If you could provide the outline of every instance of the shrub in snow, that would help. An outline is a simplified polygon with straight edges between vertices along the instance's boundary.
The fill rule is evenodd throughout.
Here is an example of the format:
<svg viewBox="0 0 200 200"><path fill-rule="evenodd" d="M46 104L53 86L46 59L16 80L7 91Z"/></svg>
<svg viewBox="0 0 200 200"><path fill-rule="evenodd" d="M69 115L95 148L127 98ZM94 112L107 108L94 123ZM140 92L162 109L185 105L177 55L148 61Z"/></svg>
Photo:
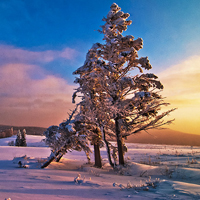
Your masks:
<svg viewBox="0 0 200 200"><path fill-rule="evenodd" d="M78 184L80 184L84 183L85 177L81 178L81 174L78 174L77 177L74 178L74 182Z"/></svg>
<svg viewBox="0 0 200 200"><path fill-rule="evenodd" d="M174 174L174 169L169 168L167 165L164 167L165 168L160 170L161 174L170 178L172 178L173 172Z"/></svg>
<svg viewBox="0 0 200 200"><path fill-rule="evenodd" d="M15 142L14 141L10 141L9 143L8 141L8 146L14 146L15 144Z"/></svg>
<svg viewBox="0 0 200 200"><path fill-rule="evenodd" d="M95 170L89 170L89 173L97 177L100 177L100 172Z"/></svg>
<svg viewBox="0 0 200 200"><path fill-rule="evenodd" d="M127 176L131 176L131 166L126 164L127 165L121 166L123 165L116 165L114 169L114 170L117 174Z"/></svg>
<svg viewBox="0 0 200 200"><path fill-rule="evenodd" d="M160 161L159 160L153 161L152 160L150 156L149 155L148 159L146 158L142 158L142 160L140 160L140 164L153 165L160 165ZM159 159L157 156L156 159Z"/></svg>
<svg viewBox="0 0 200 200"><path fill-rule="evenodd" d="M18 163L18 167L21 168L28 168L28 166L21 163L23 162L19 161Z"/></svg>
<svg viewBox="0 0 200 200"><path fill-rule="evenodd" d="M196 164L199 163L195 160L197 159L192 159L190 162L189 157L187 161L186 159L186 163L189 164Z"/></svg>
<svg viewBox="0 0 200 200"><path fill-rule="evenodd" d="M133 189L137 191L147 191L152 188L154 189L159 185L160 181L160 179L151 180L151 178L150 176L148 180L145 181L147 182L143 183L145 184L141 183L138 185L132 185L129 181L126 186L122 184L114 183L113 182L113 187L117 187L116 186L120 188L121 190L126 189Z"/></svg>

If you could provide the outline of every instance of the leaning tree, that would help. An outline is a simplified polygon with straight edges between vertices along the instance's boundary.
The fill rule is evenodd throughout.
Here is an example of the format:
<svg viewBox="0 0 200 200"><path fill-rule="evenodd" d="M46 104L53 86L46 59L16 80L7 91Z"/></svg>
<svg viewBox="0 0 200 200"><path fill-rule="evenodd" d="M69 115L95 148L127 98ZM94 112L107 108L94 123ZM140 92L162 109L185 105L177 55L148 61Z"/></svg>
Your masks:
<svg viewBox="0 0 200 200"><path fill-rule="evenodd" d="M83 150L86 154L89 161L90 159L89 154L91 151L89 147L88 140L85 134L84 136L79 130L79 128L77 125L77 121L74 116L76 112L78 105L77 106L69 116L69 118L61 123L57 126L50 126L44 133L45 137L44 141L51 149L51 154L47 160L40 168L44 168L48 166L52 161L56 160L57 162L61 159L63 155L74 150L78 151L82 151Z"/></svg>
<svg viewBox="0 0 200 200"><path fill-rule="evenodd" d="M152 67L147 57L138 57L138 51L143 48L143 40L140 38L136 39L131 35L123 36L122 33L127 30L127 26L131 24L131 20L127 20L129 13L123 13L118 5L114 3L111 8L106 18L103 18L104 24L99 31L100 33L104 34L104 44L96 43L92 47L88 52L84 65L73 73L79 75L75 81L79 86L73 96L75 97L78 91L83 94L82 99L83 100L87 111L84 115L89 115L98 125L104 134L103 129L105 131L104 127L108 128L110 125L109 122L114 122L114 132L117 141L119 162L120 165L124 165L124 161L123 140L128 136L139 132L143 130L147 131L147 130L160 127L165 124L169 124L174 120L163 121L164 117L175 109L171 109L165 112L161 112L161 107L169 104L165 103L159 92L163 90L163 86L156 75L152 73L144 73L144 70L150 70ZM137 75L131 75L131 71L135 70L138 69L139 71ZM110 126L110 131L113 130Z"/></svg>

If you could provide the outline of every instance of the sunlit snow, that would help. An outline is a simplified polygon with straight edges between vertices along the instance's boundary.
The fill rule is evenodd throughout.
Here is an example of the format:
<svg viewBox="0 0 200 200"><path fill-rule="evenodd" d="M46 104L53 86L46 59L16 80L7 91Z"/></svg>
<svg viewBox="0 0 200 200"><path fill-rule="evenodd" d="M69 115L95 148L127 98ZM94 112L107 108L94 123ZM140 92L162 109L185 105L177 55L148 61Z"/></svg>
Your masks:
<svg viewBox="0 0 200 200"><path fill-rule="evenodd" d="M50 149L41 141L44 137L40 136L33 136L27 135L27 147L20 147L8 146L8 142L15 140L15 136L8 138L0 139L0 195L1 199L21 200L22 199L31 200L35 199L40 200L50 199L54 200L67 199L125 199L129 198L136 199L200 199L200 147L165 145L135 144L131 143L127 144L129 150L125 155L127 166L126 168L120 168L115 171L109 165L107 159L106 150L103 146L101 150L101 154L103 162L103 169L94 168L93 165L86 164L87 160L84 152L74 152L68 153L63 157L59 163L55 162L51 163L46 169L40 169L41 165L50 154ZM21 161L24 167L19 168L18 162ZM93 156L91 155L91 161L93 161Z"/></svg>

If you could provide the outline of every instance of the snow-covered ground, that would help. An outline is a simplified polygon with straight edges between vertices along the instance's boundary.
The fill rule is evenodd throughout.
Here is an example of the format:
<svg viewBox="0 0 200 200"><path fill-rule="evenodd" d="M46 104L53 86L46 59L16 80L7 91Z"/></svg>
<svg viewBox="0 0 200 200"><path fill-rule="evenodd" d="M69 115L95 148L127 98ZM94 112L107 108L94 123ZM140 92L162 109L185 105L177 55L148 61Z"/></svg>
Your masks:
<svg viewBox="0 0 200 200"><path fill-rule="evenodd" d="M141 200L146 199L200 199L200 147L179 146L159 145L133 144L127 144L128 150L125 156L128 166L117 171L113 171L107 162L106 150L102 148L103 169L94 168L92 165L86 164L87 160L84 152L75 152L67 153L59 163L53 162L47 169L40 169L41 164L50 154L50 149L41 142L43 136L33 136L27 135L27 147L20 147L8 146L8 142L15 140L15 136L8 138L0 139L0 200L11 198L11 200L48 200L75 199L130 199L137 199ZM27 168L19 168L18 165L19 160ZM74 179L79 176L81 178Z"/></svg>

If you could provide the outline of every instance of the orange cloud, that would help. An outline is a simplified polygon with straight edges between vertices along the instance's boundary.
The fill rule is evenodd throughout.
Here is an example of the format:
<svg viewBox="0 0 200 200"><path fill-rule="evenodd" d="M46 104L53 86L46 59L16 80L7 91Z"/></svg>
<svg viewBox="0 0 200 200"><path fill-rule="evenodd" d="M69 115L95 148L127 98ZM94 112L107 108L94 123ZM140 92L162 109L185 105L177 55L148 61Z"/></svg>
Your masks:
<svg viewBox="0 0 200 200"><path fill-rule="evenodd" d="M167 97L166 101L171 103L171 107L175 107L179 108L170 115L176 119L174 123L171 128L181 131L196 134L200 134L200 63L200 56L194 56L182 61L180 64L170 67L164 71L158 74L159 78L164 85L163 96Z"/></svg>
<svg viewBox="0 0 200 200"><path fill-rule="evenodd" d="M69 109L73 109L74 105L71 103L73 90L74 86L68 84L66 80L55 76L49 75L42 69L38 66L34 65L22 64L8 64L0 67L0 110L1 108L0 122L1 124L38 126L47 127L51 125L60 123L63 120L67 118L67 114ZM41 79L36 79L32 78L32 73L40 74Z"/></svg>

